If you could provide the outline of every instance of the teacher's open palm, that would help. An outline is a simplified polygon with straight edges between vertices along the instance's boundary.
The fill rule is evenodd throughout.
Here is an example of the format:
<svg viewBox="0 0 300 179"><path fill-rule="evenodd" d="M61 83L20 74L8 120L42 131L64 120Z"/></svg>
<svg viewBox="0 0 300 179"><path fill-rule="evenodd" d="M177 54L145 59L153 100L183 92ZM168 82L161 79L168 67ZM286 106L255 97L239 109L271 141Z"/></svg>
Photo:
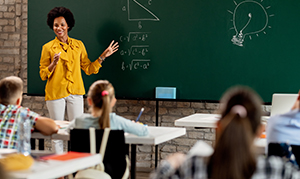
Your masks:
<svg viewBox="0 0 300 179"><path fill-rule="evenodd" d="M118 43L119 42L114 42L114 40L113 40L108 47L103 53L103 54L105 57L106 59L108 57L117 51L119 46Z"/></svg>

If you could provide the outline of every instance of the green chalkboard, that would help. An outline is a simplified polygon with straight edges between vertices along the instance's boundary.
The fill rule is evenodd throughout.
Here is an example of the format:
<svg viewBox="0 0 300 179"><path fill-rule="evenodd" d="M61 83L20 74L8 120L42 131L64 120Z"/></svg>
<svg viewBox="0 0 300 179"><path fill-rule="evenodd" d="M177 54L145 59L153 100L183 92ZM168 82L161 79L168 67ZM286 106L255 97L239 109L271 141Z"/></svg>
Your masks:
<svg viewBox="0 0 300 179"><path fill-rule="evenodd" d="M297 93L299 88L300 66L300 52L299 47L300 33L300 1L290 0L283 1L259 0L129 0L28 0L28 94L44 94L45 83L39 78L39 62L42 45L55 38L55 34L46 24L47 13L55 6L64 6L70 9L76 18L75 27L69 32L69 36L83 41L89 54L89 58L93 61L97 58L113 39L118 41L120 45L119 51L104 62L103 67L98 74L89 76L83 74L86 90L97 79L107 79L115 86L117 98L138 99L155 99L155 87L176 87L178 100L218 100L226 89L234 85L248 85L258 92L265 102L270 102L273 93Z"/></svg>

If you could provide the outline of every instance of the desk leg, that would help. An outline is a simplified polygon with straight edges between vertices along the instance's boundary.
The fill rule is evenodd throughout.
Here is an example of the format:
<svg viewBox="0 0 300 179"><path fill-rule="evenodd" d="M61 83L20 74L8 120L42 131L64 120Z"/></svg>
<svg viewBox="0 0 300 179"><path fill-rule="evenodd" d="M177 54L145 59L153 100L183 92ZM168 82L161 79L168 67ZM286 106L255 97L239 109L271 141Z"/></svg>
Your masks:
<svg viewBox="0 0 300 179"><path fill-rule="evenodd" d="M158 145L155 145L155 168L157 168L158 160Z"/></svg>
<svg viewBox="0 0 300 179"><path fill-rule="evenodd" d="M40 150L44 150L44 139L37 139L39 140L39 144L38 149ZM33 139L30 140L31 144L31 150L35 150L36 144L36 139L31 138Z"/></svg>
<svg viewBox="0 0 300 179"><path fill-rule="evenodd" d="M35 140L37 139L32 139L32 137L30 141L31 143L31 150L35 150L36 141Z"/></svg>
<svg viewBox="0 0 300 179"><path fill-rule="evenodd" d="M71 145L70 140L66 142L68 143L67 149L68 153L71 149Z"/></svg>
<svg viewBox="0 0 300 179"><path fill-rule="evenodd" d="M45 145L44 139L39 139L39 150L45 150L44 147L44 143Z"/></svg>
<svg viewBox="0 0 300 179"><path fill-rule="evenodd" d="M136 177L136 144L131 144L131 179L135 179Z"/></svg>

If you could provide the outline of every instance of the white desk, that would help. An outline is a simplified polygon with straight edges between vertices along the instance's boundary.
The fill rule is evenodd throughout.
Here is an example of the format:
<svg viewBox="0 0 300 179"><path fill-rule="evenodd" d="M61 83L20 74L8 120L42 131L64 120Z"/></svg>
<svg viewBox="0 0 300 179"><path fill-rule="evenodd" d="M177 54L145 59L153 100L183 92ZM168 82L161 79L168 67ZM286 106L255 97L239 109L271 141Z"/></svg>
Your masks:
<svg viewBox="0 0 300 179"><path fill-rule="evenodd" d="M175 126L191 127L195 127L212 128L216 128L216 122L220 119L220 115L218 114L211 114L197 113L195 114L181 118L177 120L175 120Z"/></svg>
<svg viewBox="0 0 300 179"><path fill-rule="evenodd" d="M131 145L131 178L135 178L136 156L136 145L142 144L147 145L157 145L162 143L176 138L182 136L186 134L186 129L184 128L168 127L158 127L148 126L149 134L148 136L141 137L131 134L125 133L125 143ZM68 133L64 130L59 130L58 134L54 134L50 136L45 136L38 132L36 132L32 133L31 138L46 139L52 139L69 140L69 133ZM157 165L157 152L156 150L155 158L155 162Z"/></svg>
<svg viewBox="0 0 300 179"><path fill-rule="evenodd" d="M101 155L100 154L96 154L94 155L80 158L64 161L53 160L39 161L34 161L34 164L27 170L25 170L10 172L7 174L11 177L9 178L18 179L37 179L52 178L56 178L70 174L71 174L79 170L94 166L100 163L101 159Z"/></svg>
<svg viewBox="0 0 300 179"><path fill-rule="evenodd" d="M125 133L125 143L128 144L138 144L153 145L157 145L162 143L176 138L182 136L186 134L186 130L185 128L167 127L160 127L148 126L149 134L148 136L141 137L131 134ZM34 132L31 134L31 138L42 139L55 139L64 140L68 141L70 138L69 133L64 130L59 130L57 134L54 134L50 136L46 136L38 132Z"/></svg>
<svg viewBox="0 0 300 179"><path fill-rule="evenodd" d="M57 134L53 134L49 136L46 136L42 134L39 132L34 132L31 134L31 138L40 139L48 139L63 140L69 141L70 137L69 138L69 134L66 130L62 130L60 129Z"/></svg>
<svg viewBox="0 0 300 179"><path fill-rule="evenodd" d="M197 113L189 116L184 117L177 120L175 120L175 126L189 127L208 128L215 128L217 127L216 124L219 119L220 119L220 115L218 114L211 114ZM259 154L263 154L265 153L266 139L260 138L255 141L256 149ZM269 118L270 117L264 116L262 116L262 120L265 120Z"/></svg>
<svg viewBox="0 0 300 179"><path fill-rule="evenodd" d="M139 137L135 135L126 133L125 136L125 143L130 144L138 144L153 145L157 145L162 143L176 138L182 136L186 134L186 130L185 128L167 127L159 127L149 126L148 128L149 132L149 136Z"/></svg>
<svg viewBox="0 0 300 179"><path fill-rule="evenodd" d="M211 128L216 128L216 123L220 118L220 114L211 114L198 113L188 116L175 120L175 126L190 127L194 127ZM264 123L265 122L269 119L269 116L262 116L261 119Z"/></svg>

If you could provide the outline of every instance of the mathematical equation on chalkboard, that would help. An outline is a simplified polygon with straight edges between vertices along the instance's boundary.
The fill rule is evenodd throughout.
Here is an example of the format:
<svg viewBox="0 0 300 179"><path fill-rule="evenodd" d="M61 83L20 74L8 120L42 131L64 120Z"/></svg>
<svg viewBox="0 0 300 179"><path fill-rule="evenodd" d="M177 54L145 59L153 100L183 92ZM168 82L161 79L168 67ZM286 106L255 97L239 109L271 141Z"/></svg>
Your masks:
<svg viewBox="0 0 300 179"><path fill-rule="evenodd" d="M152 60L148 59L134 59L130 62L132 63L126 64L123 62L122 63L122 67L121 67L123 71L127 69L131 70L144 69L144 70L148 69L149 65L150 67L150 61Z"/></svg>
<svg viewBox="0 0 300 179"><path fill-rule="evenodd" d="M147 35L151 32L128 32L130 33L126 36L120 36L120 42L125 42L123 41L132 42L130 41L137 42L135 41L145 42L147 39L149 35Z"/></svg>
<svg viewBox="0 0 300 179"><path fill-rule="evenodd" d="M132 47L126 50L121 50L120 53L122 56L124 55L133 56L138 55L147 56L145 55L149 52L148 47L149 49L149 45L132 45L134 46L130 46Z"/></svg>
<svg viewBox="0 0 300 179"><path fill-rule="evenodd" d="M129 32L128 35L122 36L120 36L120 42L127 43L133 43L136 45L132 45L127 49L123 49L119 52L121 56L132 57L133 59L128 63L122 62L121 70L125 71L127 69L131 71L132 70L136 70L140 69L142 70L146 70L148 69L150 65L150 61L151 61L148 56L147 56L150 50L150 46L151 45L147 44L147 40L149 37L150 32Z"/></svg>
<svg viewBox="0 0 300 179"><path fill-rule="evenodd" d="M141 22L147 21L151 21L155 22L161 21L151 9L154 0L149 0L140 2L140 0L127 0L122 6L122 12L127 13L128 21L131 22L137 22L137 26L138 30L134 30L125 35L121 35L119 38L120 43L127 44L127 45L122 46L126 49L120 49L119 54L124 57L124 61L122 63L121 68L123 71L128 70L145 70L149 69L151 60L149 57L150 50L150 46L148 40L150 38L151 32L147 31L142 32L141 29L145 28Z"/></svg>

